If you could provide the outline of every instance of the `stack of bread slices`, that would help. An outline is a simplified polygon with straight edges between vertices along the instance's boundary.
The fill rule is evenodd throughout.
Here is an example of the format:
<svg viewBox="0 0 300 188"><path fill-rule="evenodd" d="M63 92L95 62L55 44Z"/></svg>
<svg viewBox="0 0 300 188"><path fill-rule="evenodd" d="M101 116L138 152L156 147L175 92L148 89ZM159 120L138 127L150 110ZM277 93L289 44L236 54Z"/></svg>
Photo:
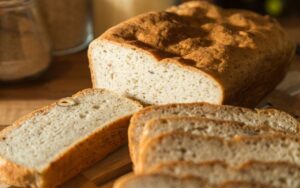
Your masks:
<svg viewBox="0 0 300 188"><path fill-rule="evenodd" d="M135 174L122 178L114 184L116 188L131 187L224 187L265 187L296 188L300 187L300 151L299 122L291 116L284 112L272 109L251 109L222 105L216 105L205 103L195 103L191 104L175 104L147 107L138 112L132 117L129 129L129 146L134 165Z"/></svg>

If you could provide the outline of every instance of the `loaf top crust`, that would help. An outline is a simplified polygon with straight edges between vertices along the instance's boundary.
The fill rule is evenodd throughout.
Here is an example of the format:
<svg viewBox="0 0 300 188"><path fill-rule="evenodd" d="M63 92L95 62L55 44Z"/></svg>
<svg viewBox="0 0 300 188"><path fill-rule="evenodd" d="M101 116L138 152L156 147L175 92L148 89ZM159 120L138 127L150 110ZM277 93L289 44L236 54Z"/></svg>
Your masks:
<svg viewBox="0 0 300 188"><path fill-rule="evenodd" d="M280 69L280 76L287 69L293 55L295 47L294 43L290 41L277 21L269 16L262 16L252 12L244 10L223 9L204 1L191 1L180 5L172 7L163 12L152 12L141 15L128 20L110 29L97 39L100 40L106 40L118 43L125 46L137 49L152 55L160 62L174 62L186 67L209 74L221 84L225 92L230 93L238 93L241 85L254 82L258 79L264 79L261 74L264 72L273 72Z"/></svg>

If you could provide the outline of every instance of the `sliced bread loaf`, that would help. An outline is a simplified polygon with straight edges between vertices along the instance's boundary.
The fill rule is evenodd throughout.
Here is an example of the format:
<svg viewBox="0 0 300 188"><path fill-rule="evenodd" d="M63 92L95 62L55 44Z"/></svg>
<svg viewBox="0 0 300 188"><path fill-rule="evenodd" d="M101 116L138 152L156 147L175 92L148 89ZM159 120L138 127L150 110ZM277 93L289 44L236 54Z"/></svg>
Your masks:
<svg viewBox="0 0 300 188"><path fill-rule="evenodd" d="M131 114L142 108L140 104L131 100L102 89L88 89L80 92L71 97L66 98L32 113L15 122L13 125L4 130L0 134L0 181L9 184L22 187L37 187L42 188L55 187L78 173L83 169L91 165L104 157L118 147L126 143L127 128Z"/></svg>
<svg viewBox="0 0 300 188"><path fill-rule="evenodd" d="M218 185L209 184L204 180L200 178L194 177L182 177L180 178L172 176L160 174L148 174L146 175L127 175L122 177L115 182L113 188L276 188L270 186L257 183L253 182L246 182L232 181L224 182Z"/></svg>
<svg viewBox="0 0 300 188"><path fill-rule="evenodd" d="M252 126L246 125L242 123L232 121L228 121L208 119L196 117L192 117L184 116L180 117L172 116L166 116L161 118L149 120L146 124L143 131L140 146L141 148L143 143L147 142L147 140L160 135L160 134L164 134L172 132L186 132L195 135L213 136L220 137L227 139L231 138L238 135L240 136L245 135L252 136L268 134L282 134L285 132L277 131L264 125Z"/></svg>
<svg viewBox="0 0 300 188"><path fill-rule="evenodd" d="M295 49L295 45L287 36L277 21L270 17L259 15L253 12L238 10L226 10L205 1L191 1L162 12L150 12L128 20L110 29L89 45L89 59L92 78L94 88L106 88L131 97L148 104L164 104L178 102L207 102L221 104L255 105L282 80L291 62Z"/></svg>
<svg viewBox="0 0 300 188"><path fill-rule="evenodd" d="M200 162L217 161L215 160L226 161L231 166L238 166L249 161L276 162L289 162L300 166L300 137L278 136L267 136L245 137L247 136L236 137L229 140L225 140L217 137L211 137L197 136L185 133L170 133L168 134L162 135L152 139L145 143L141 149L139 159L135 169L139 173L143 173L158 165L175 161L185 161L198 163Z"/></svg>
<svg viewBox="0 0 300 188"><path fill-rule="evenodd" d="M290 115L282 111L277 110L273 109L251 109L231 106L223 105L217 105L206 103L193 103L189 104L172 104L157 106L153 106L145 108L135 114L134 115L131 120L128 134L129 138L129 144L130 154L134 163L136 160L136 155L138 154L139 146L146 121L156 118L173 115L180 116L192 116L208 118L219 120L234 121L240 122L250 126L257 126L264 125L269 127L275 130L280 130L289 133L294 134L298 134L300 130L299 128L300 124L297 120Z"/></svg>
<svg viewBox="0 0 300 188"><path fill-rule="evenodd" d="M151 170L151 175L152 173L159 174L165 174L180 177L192 176L201 178L206 180L210 183L214 183L219 184L225 181L231 180L238 181L252 181L280 188L300 188L300 167L296 165L290 163L282 162L260 162L256 161L248 162L240 166L235 168L230 166L224 162L219 161L200 163L186 162L178 161L176 162L164 163Z"/></svg>

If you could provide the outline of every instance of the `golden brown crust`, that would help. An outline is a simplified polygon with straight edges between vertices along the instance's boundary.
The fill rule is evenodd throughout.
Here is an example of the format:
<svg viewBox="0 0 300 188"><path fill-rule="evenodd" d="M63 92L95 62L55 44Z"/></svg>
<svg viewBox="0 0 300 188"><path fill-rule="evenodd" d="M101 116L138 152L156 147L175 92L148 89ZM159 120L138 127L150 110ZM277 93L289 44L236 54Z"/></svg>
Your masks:
<svg viewBox="0 0 300 188"><path fill-rule="evenodd" d="M134 114L130 120L130 126L128 128L128 140L129 150L130 156L132 161L135 161L135 149L136 149L139 142L138 138L137 140L138 131L139 127L138 127L137 123L136 123L142 114L146 113L152 110L151 106L148 106L139 111Z"/></svg>
<svg viewBox="0 0 300 188"><path fill-rule="evenodd" d="M91 80L93 88L97 88L95 87L96 85L96 80L94 72L95 68L94 70L94 64L93 60L94 61L91 55L92 51L93 50L89 47L87 52L88 62L89 67L90 71Z"/></svg>
<svg viewBox="0 0 300 188"><path fill-rule="evenodd" d="M297 165L292 163L282 161L274 162L270 161L272 162L253 161L249 161L245 163L238 167L238 169L242 170L251 168L255 167L260 168L268 168L266 167L271 166L275 168L278 167L287 168L291 170L293 169L299 171L300 173L300 166Z"/></svg>
<svg viewBox="0 0 300 188"><path fill-rule="evenodd" d="M8 184L23 187L29 187L27 186L49 188L59 185L73 176L77 174L82 170L104 157L122 145L126 143L127 139L127 130L129 123L130 116L124 116L126 117L121 117L104 128L100 128L84 138L80 140L63 153L56 157L53 163L46 167L41 171L39 171L16 164L4 158L0 158L0 181L4 182ZM4 138L11 131L22 125L23 122L36 115L46 113L52 108L58 104L59 101L32 112L26 115L15 122L9 127L0 132L0 138ZM76 100L76 97L88 95L93 92L103 92L103 89L85 89L73 95L72 98ZM142 107L138 102L131 100L132 102L136 103L136 106L142 108Z"/></svg>
<svg viewBox="0 0 300 188"><path fill-rule="evenodd" d="M237 104L245 106L254 106L257 102L274 88L284 76L294 54L295 48L295 44L290 41L277 21L268 16L261 16L252 12L241 10L225 10L205 1L194 1L185 3L177 7L173 7L164 12L152 12L144 14L126 21L110 29L95 41L107 41L128 48L132 48L144 54L148 54L162 63L173 63L179 65L183 68L188 69L209 77L217 83L224 95L221 102L227 104ZM92 76L93 77L93 68L91 64Z"/></svg>
<svg viewBox="0 0 300 188"><path fill-rule="evenodd" d="M19 187L26 187L29 185L30 185L34 184L35 180L35 171L22 166L16 164L8 160L1 157L0 158L0 181L3 182L8 183L6 184L13 185Z"/></svg>

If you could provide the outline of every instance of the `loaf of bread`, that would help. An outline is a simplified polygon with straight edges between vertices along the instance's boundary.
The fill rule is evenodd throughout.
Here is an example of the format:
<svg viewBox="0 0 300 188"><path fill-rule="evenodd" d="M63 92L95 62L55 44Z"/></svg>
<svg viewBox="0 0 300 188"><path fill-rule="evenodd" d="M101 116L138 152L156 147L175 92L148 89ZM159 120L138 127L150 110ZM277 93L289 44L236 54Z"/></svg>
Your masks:
<svg viewBox="0 0 300 188"><path fill-rule="evenodd" d="M128 132L129 136L129 144L130 154L133 162L136 162L136 156L138 155L139 145L141 143L141 139L146 122L152 119L167 116L172 116L176 115L177 117L182 116L200 117L221 120L241 122L242 123L249 126L260 127L263 125L271 128L275 130L278 130L292 134L298 134L300 131L299 127L300 123L294 118L288 114L284 112L273 109L250 109L238 107L222 105L217 105L205 103L194 103L190 104L174 104L155 106L147 107L136 113L134 115L131 120L129 130Z"/></svg>
<svg viewBox="0 0 300 188"><path fill-rule="evenodd" d="M110 29L97 39L91 43L88 53L93 84L94 88L105 88L123 94L147 104L162 104L178 102L207 102L219 104L233 104L249 106L254 106L282 80L290 64L296 47L287 36L277 21L268 16L262 16L255 13L243 10L225 10L205 1L191 1L161 12L150 12L128 20Z"/></svg>
<svg viewBox="0 0 300 188"><path fill-rule="evenodd" d="M185 133L169 133L171 134L162 135L152 139L147 143L143 144L139 156L135 169L137 173L144 173L158 165L174 161L179 161L196 162L194 163L213 161L218 160L227 162L231 166L238 166L246 162L251 161L274 162L288 162L300 166L300 140L298 136L293 137L285 136L264 136L248 137L244 136L236 137L230 140L226 140L216 137L197 136Z"/></svg>
<svg viewBox="0 0 300 188"><path fill-rule="evenodd" d="M85 168L93 164L122 145L126 143L127 135L127 129L131 114L143 108L140 104L134 101L102 89L88 89L80 92L71 97L65 98L51 105L38 110L22 118L0 133L0 181L12 185L20 187L29 187L50 188L55 187L78 173Z"/></svg>
<svg viewBox="0 0 300 188"><path fill-rule="evenodd" d="M141 141L141 145L149 140L162 134L170 133L175 132L185 132L194 135L213 136L220 137L225 139L229 139L235 136L243 136L241 135L250 136L262 135L279 134L284 134L284 132L278 131L263 125L253 126L246 125L242 123L231 121L226 121L209 119L194 117L186 117L188 116L179 117L173 116L169 117L167 116L165 117L149 120L146 124L143 131Z"/></svg>
<svg viewBox="0 0 300 188"><path fill-rule="evenodd" d="M225 181L251 181L258 182L264 184L273 186L279 188L300 188L300 167L296 165L290 163L282 162L262 162L254 161L245 163L241 166L235 167L231 167L224 162L218 161L199 163L176 161L178 162L171 162L162 164L151 170L150 174L165 174L174 176L179 177L184 177L189 176L198 177L207 180L211 184L219 184Z"/></svg>
<svg viewBox="0 0 300 188"><path fill-rule="evenodd" d="M160 174L135 175L130 175L123 176L123 177L116 181L113 188L276 188L267 185L261 184L254 182L232 181L224 182L220 184L210 184L200 178L192 177L182 177L180 178L172 176Z"/></svg>

